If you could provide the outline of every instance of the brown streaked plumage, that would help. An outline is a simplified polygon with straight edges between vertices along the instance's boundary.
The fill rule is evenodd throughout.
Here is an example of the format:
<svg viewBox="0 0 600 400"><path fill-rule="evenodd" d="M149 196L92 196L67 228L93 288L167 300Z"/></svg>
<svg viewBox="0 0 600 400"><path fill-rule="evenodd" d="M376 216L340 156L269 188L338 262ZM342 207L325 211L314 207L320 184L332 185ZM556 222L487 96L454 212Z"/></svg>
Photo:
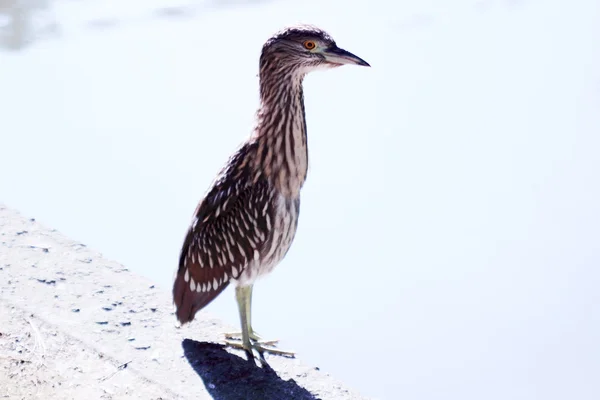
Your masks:
<svg viewBox="0 0 600 400"><path fill-rule="evenodd" d="M308 163L307 139L302 84L305 74L315 69L336 67L343 64L368 65L365 61L338 47L326 32L310 25L283 29L264 44L260 59L260 107L257 113L257 124L250 138L234 153L196 209L181 251L178 270L173 289L177 318L183 324L192 320L196 312L206 306L232 282L236 284L236 294L242 326L241 342L227 342L232 346L244 348L250 358L253 350L290 355L269 345L273 342L262 342L251 328L250 309L253 282L268 273L278 264L288 251L294 238L298 222L301 188L306 178Z"/></svg>

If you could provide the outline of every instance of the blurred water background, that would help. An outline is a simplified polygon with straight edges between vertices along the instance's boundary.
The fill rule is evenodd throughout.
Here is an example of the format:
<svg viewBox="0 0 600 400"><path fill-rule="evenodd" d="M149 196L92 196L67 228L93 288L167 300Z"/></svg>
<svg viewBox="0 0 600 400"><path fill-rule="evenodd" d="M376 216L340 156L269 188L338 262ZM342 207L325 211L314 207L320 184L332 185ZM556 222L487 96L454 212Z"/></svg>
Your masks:
<svg viewBox="0 0 600 400"><path fill-rule="evenodd" d="M283 26L300 22L315 24L329 31L340 45L371 63L372 69L348 67L310 74L305 81L310 167L295 244L275 273L255 286L254 325L265 337L282 339L281 347L294 349L304 361L318 366L369 396L384 399L600 399L600 157L600 3L595 0L428 0L424 1L290 0L253 1L233 0L0 0L0 200L121 262L170 290L182 240L195 206L232 150L250 133L258 98L256 77L261 43ZM206 309L232 324L239 322L231 287Z"/></svg>

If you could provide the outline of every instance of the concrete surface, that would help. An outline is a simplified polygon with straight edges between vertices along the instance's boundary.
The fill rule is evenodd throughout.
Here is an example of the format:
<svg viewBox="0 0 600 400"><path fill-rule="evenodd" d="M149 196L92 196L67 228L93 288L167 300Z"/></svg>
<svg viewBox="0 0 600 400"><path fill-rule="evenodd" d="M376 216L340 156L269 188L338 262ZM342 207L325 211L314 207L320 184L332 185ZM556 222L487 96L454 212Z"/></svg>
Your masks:
<svg viewBox="0 0 600 400"><path fill-rule="evenodd" d="M360 395L344 386L317 368L304 365L298 360L266 356L271 368L260 368L246 361L243 353L225 350L219 343L225 331L235 331L238 327L225 326L216 318L204 312L198 313L193 323L182 328L176 326L170 294L156 289L151 281L132 273L123 265L103 258L101 254L0 204L0 398L17 399L233 399L267 400L274 399L363 399Z"/></svg>

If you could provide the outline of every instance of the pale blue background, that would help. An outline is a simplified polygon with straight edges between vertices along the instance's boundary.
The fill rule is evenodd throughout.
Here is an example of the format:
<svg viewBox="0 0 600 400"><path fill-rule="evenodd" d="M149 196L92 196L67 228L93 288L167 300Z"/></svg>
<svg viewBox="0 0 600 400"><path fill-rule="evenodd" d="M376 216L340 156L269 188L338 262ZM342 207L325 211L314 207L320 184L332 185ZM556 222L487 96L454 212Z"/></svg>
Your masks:
<svg viewBox="0 0 600 400"><path fill-rule="evenodd" d="M352 1L288 0L264 2L179 1L181 14L159 12L169 1L57 1L41 14L58 25L57 34L45 34L19 51L5 49L0 54L0 200L101 251L170 290L182 240L194 208L230 152L250 133L257 101L257 61L263 41L288 23L307 22L324 27L342 46L372 63L372 69L349 67L311 74L304 82L311 162L296 242L278 270L255 288L254 325L264 336L283 339L282 347L295 349L304 361L320 367L367 395L385 399L600 399L600 4L597 0L447 1ZM239 322L231 288L206 310L236 325Z"/></svg>

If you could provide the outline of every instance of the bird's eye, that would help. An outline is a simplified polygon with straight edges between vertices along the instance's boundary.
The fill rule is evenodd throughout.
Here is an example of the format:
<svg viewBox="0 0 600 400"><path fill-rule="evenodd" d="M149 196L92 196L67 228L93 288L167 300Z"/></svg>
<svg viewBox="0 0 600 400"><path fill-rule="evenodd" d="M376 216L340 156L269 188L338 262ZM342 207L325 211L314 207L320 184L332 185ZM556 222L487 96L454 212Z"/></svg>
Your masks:
<svg viewBox="0 0 600 400"><path fill-rule="evenodd" d="M311 40L308 40L304 42L304 47L309 50L312 50L316 48L316 44L315 42Z"/></svg>

